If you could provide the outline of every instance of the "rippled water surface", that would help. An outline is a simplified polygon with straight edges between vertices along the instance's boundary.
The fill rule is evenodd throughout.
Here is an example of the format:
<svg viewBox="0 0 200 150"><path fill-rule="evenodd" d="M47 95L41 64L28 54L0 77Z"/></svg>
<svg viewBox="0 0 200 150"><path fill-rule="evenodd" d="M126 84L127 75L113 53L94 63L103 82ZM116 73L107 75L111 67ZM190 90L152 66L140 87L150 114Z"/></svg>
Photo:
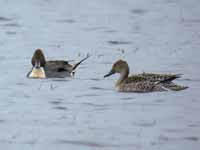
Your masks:
<svg viewBox="0 0 200 150"><path fill-rule="evenodd" d="M200 146L200 93L200 72L199 68L200 62L200 1L196 0L109 0L23 0L19 1L7 0L0 0L0 66L1 70L0 87L0 149L30 150L28 149L43 150L118 150L153 150L157 149L168 150L197 150ZM117 93L113 88L118 75L106 79L102 77L110 70L112 63L121 58L128 62L133 73L143 72L184 73L183 77L176 82L191 87L184 91L141 94L135 93ZM91 57L78 68L74 78L35 80L26 78L27 73L31 67L30 61L32 54L36 48L42 48L48 59L61 59L70 60L74 63L90 53Z"/></svg>

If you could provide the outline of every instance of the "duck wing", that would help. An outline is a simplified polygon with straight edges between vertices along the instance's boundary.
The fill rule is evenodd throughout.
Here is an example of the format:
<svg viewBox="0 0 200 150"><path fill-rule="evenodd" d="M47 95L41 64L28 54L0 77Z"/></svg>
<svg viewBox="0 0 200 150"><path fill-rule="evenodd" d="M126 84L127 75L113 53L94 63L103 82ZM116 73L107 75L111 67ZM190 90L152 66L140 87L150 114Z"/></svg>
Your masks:
<svg viewBox="0 0 200 150"><path fill-rule="evenodd" d="M170 82L176 79L181 77L181 74L164 74L150 73L141 73L143 74L138 74L138 76L140 76L144 78L149 81L156 82L161 81Z"/></svg>
<svg viewBox="0 0 200 150"><path fill-rule="evenodd" d="M120 85L118 88L118 91L121 92L136 92L143 93L147 92L160 91L166 91L162 86L162 85L156 83L156 82L145 81L141 81L139 82L125 83Z"/></svg>
<svg viewBox="0 0 200 150"><path fill-rule="evenodd" d="M58 60L54 60L56 61L47 61L45 67L45 72L47 77L50 78L63 78L69 76L71 76L71 74L73 70L72 68L74 67L72 65L67 62L69 61Z"/></svg>

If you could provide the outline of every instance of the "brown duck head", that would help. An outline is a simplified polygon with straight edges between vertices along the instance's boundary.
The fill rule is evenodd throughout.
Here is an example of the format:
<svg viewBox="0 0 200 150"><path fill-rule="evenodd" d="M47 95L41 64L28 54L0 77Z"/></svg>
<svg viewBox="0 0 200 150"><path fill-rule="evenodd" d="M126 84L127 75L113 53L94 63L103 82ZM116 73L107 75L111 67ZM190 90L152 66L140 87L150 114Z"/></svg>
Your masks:
<svg viewBox="0 0 200 150"><path fill-rule="evenodd" d="M126 77L128 77L129 71L129 67L126 61L119 59L121 60L116 61L113 65L112 68L109 73L104 76L105 77L107 77L112 75L116 73L120 73L122 76L122 74Z"/></svg>
<svg viewBox="0 0 200 150"><path fill-rule="evenodd" d="M34 68L37 68L44 67L46 63L45 57L41 49L36 49L33 55L31 62Z"/></svg>

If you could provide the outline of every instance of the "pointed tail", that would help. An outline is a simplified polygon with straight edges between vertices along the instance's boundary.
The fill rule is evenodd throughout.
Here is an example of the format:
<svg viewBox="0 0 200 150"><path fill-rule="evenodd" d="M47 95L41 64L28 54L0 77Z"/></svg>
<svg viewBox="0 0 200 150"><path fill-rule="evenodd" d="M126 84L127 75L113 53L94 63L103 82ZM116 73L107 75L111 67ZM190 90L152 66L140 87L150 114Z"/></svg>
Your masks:
<svg viewBox="0 0 200 150"><path fill-rule="evenodd" d="M179 91L184 90L188 88L187 86L183 86L176 84L172 82L171 81L177 78L180 78L181 76L181 74L175 74L177 75L173 75L175 76L168 79L156 82L156 86L157 84L160 85L165 88L173 91Z"/></svg>
<svg viewBox="0 0 200 150"><path fill-rule="evenodd" d="M74 70L83 62L90 57L89 52L86 57L81 60L73 66L72 70Z"/></svg>
<svg viewBox="0 0 200 150"><path fill-rule="evenodd" d="M176 79L181 77L183 75L181 74L176 74L169 76L169 77L162 81L160 82L165 83L170 82Z"/></svg>

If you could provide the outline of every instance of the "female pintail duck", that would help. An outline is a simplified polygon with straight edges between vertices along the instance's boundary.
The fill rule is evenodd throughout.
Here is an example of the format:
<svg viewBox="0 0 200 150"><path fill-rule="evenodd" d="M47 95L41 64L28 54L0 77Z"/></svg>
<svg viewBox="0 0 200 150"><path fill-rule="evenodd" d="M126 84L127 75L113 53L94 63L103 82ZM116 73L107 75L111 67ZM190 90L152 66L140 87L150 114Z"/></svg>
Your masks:
<svg viewBox="0 0 200 150"><path fill-rule="evenodd" d="M32 78L59 78L70 77L74 75L74 72L77 67L90 56L88 54L87 57L83 59L74 65L69 64L68 61L60 60L46 61L45 57L41 49L37 49L34 53L31 62L33 66L31 70L27 75L27 77Z"/></svg>
<svg viewBox="0 0 200 150"><path fill-rule="evenodd" d="M183 86L179 86L171 81L177 78L180 78L180 74L161 74L149 73L145 73L129 76L129 67L126 61L120 60L118 60L118 61L114 63L110 72L106 75L103 77L107 77L113 74L118 73L120 74L120 77L115 86L119 92L143 92L162 91L166 91L166 89L177 91L186 89L188 87Z"/></svg>

